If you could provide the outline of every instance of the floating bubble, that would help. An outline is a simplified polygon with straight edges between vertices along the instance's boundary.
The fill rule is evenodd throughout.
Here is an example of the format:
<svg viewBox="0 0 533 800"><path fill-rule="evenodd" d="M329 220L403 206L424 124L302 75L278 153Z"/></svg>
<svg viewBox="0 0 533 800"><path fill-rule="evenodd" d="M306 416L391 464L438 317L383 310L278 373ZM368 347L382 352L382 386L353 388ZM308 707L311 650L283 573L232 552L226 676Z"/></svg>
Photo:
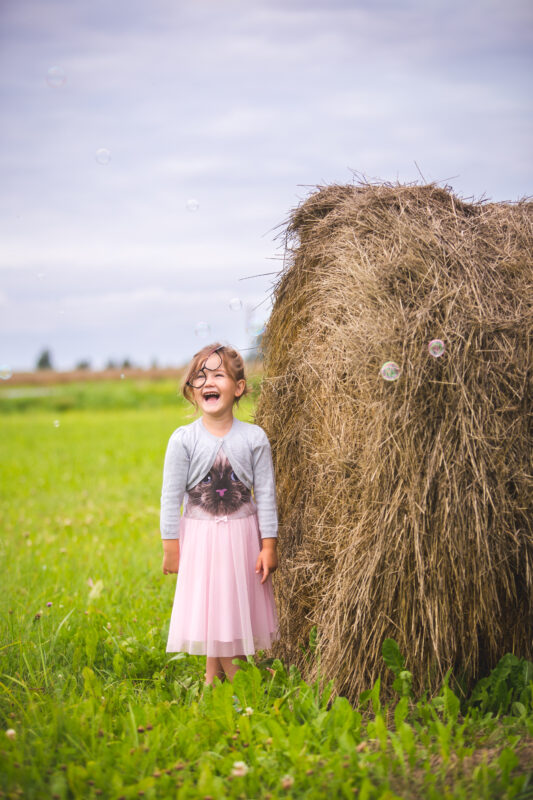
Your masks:
<svg viewBox="0 0 533 800"><path fill-rule="evenodd" d="M6 365L1 365L0 368L0 379L3 380L7 380L11 378L12 376L12 371L10 367Z"/></svg>
<svg viewBox="0 0 533 800"><path fill-rule="evenodd" d="M204 338L210 335L210 327L207 322L201 321L196 324L194 329L195 335L201 338Z"/></svg>
<svg viewBox="0 0 533 800"><path fill-rule="evenodd" d="M36 276L39 280L43 280L46 276L46 273L42 272L38 272L37 274L36 272Z"/></svg>
<svg viewBox="0 0 533 800"><path fill-rule="evenodd" d="M57 420L54 420L53 424L56 428L60 427L60 421L56 419Z"/></svg>
<svg viewBox="0 0 533 800"><path fill-rule="evenodd" d="M445 345L443 341L439 339L434 339L429 342L428 347L429 354L435 358L438 358L444 354L445 350Z"/></svg>
<svg viewBox="0 0 533 800"><path fill-rule="evenodd" d="M60 88L66 84L66 74L63 68L59 66L53 66L47 71L46 82L50 88Z"/></svg>
<svg viewBox="0 0 533 800"><path fill-rule="evenodd" d="M264 334L265 330L265 323L251 322L247 327L247 333L254 338L259 338Z"/></svg>
<svg viewBox="0 0 533 800"><path fill-rule="evenodd" d="M401 370L397 363L391 361L383 364L380 370L380 373L383 379L387 381L394 381L398 379L400 375Z"/></svg>
<svg viewBox="0 0 533 800"><path fill-rule="evenodd" d="M198 200L197 200L193 198L189 198L186 202L186 208L189 212L193 213L198 211L200 205Z"/></svg>
<svg viewBox="0 0 533 800"><path fill-rule="evenodd" d="M100 148L96 150L95 157L97 162L101 165L109 165L111 158L111 153L109 149L105 148Z"/></svg>
<svg viewBox="0 0 533 800"><path fill-rule="evenodd" d="M233 298L229 301L229 306L230 310L234 311L238 311L242 310L243 304L241 299L237 297Z"/></svg>

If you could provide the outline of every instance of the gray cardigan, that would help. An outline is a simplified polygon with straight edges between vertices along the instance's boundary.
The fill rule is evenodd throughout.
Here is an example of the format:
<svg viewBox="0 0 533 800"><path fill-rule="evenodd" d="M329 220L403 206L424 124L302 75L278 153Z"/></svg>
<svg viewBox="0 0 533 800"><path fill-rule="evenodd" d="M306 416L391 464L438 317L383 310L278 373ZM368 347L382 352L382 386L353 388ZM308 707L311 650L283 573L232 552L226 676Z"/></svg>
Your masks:
<svg viewBox="0 0 533 800"><path fill-rule="evenodd" d="M209 433L200 418L192 423L178 428L172 434L169 440L164 461L160 523L161 539L179 539L180 509L186 492L193 488L210 470L222 445L236 475L253 492L257 509L260 534L262 538L277 537L277 516L274 474L270 445L266 434L259 426L234 419L231 430L222 438Z"/></svg>

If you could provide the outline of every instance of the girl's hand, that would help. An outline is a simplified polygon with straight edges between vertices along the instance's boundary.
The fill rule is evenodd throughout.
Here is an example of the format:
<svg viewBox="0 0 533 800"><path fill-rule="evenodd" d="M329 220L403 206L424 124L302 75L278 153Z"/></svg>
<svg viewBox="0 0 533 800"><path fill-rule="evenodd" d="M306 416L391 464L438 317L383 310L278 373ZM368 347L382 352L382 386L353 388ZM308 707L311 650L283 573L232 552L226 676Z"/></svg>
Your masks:
<svg viewBox="0 0 533 800"><path fill-rule="evenodd" d="M162 569L164 574L169 574L178 573L179 565L179 540L163 540L164 556L163 555Z"/></svg>
<svg viewBox="0 0 533 800"><path fill-rule="evenodd" d="M271 572L275 571L278 565L278 562L276 548L276 538L262 539L262 548L256 562L256 566L255 569L256 573L262 572L261 585L265 582Z"/></svg>

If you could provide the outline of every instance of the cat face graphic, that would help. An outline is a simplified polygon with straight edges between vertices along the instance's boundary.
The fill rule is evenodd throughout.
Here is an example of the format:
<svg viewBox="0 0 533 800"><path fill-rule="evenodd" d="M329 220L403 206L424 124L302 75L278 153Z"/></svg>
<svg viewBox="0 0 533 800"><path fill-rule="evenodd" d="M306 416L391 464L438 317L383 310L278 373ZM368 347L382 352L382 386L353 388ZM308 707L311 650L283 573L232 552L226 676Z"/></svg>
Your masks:
<svg viewBox="0 0 533 800"><path fill-rule="evenodd" d="M210 515L217 516L230 514L235 512L251 499L251 492L237 477L233 471L231 466L224 454L219 452L215 461L209 472L188 494L188 503L194 506L199 506Z"/></svg>

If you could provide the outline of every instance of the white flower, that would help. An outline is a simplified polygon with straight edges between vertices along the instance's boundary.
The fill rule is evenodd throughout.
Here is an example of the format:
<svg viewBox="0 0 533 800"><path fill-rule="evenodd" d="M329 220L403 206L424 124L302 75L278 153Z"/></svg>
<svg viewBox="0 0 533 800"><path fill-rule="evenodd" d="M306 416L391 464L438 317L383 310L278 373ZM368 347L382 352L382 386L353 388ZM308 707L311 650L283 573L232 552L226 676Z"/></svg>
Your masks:
<svg viewBox="0 0 533 800"><path fill-rule="evenodd" d="M249 707L246 707L243 713L247 716L251 716L253 713L253 708Z"/></svg>
<svg viewBox="0 0 533 800"><path fill-rule="evenodd" d="M9 739L15 739L16 737L16 732L14 729L10 728L5 731L6 735Z"/></svg>
<svg viewBox="0 0 533 800"><path fill-rule="evenodd" d="M248 772L248 767L245 762L241 761L235 761L232 772L232 776L237 777L241 777L245 776Z"/></svg>

